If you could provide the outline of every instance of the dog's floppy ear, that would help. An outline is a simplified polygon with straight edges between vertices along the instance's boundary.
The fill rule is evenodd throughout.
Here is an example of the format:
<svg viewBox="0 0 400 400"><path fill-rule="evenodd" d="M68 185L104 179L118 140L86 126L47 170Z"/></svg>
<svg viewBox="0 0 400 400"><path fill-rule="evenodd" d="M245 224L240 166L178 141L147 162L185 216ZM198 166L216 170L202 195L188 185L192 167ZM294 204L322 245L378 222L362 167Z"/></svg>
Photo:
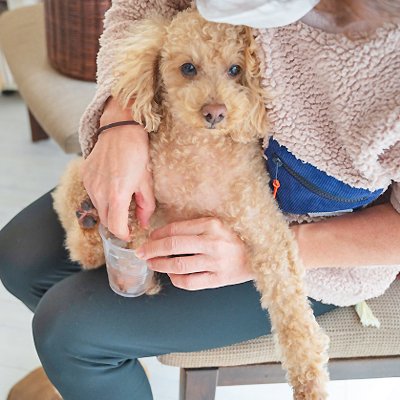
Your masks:
<svg viewBox="0 0 400 400"><path fill-rule="evenodd" d="M170 21L160 16L154 16L153 18L139 21L137 21L118 47L117 64L118 65L114 72L117 82L112 92L113 97L117 99L123 108L131 107L132 112L132 116L134 120L143 124L148 132L157 130L161 118L159 105L156 98L159 87L158 76L158 65L160 50L164 43L166 35L166 29Z"/></svg>
<svg viewBox="0 0 400 400"><path fill-rule="evenodd" d="M266 103L270 98L267 92L261 88L261 76L260 63L256 53L257 51L257 44L253 35L252 28L244 27L241 34L245 36L245 73L243 79L243 84L250 89L248 115L241 126L236 132L232 132L232 138L236 141L247 142L255 137L260 138L267 135L269 126L267 118Z"/></svg>

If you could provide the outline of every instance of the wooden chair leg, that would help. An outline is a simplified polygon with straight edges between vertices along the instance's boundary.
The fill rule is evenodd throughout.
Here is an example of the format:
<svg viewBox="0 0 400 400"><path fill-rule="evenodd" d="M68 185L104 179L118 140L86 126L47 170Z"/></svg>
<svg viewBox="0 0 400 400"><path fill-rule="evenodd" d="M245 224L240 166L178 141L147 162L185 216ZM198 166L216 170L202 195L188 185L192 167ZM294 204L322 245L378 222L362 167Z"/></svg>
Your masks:
<svg viewBox="0 0 400 400"><path fill-rule="evenodd" d="M190 369L181 368L180 377L180 389L179 400L215 400L216 391L218 380L218 368Z"/></svg>
<svg viewBox="0 0 400 400"><path fill-rule="evenodd" d="M37 142L48 138L49 137L37 121L29 109L28 110L30 122L32 142Z"/></svg>

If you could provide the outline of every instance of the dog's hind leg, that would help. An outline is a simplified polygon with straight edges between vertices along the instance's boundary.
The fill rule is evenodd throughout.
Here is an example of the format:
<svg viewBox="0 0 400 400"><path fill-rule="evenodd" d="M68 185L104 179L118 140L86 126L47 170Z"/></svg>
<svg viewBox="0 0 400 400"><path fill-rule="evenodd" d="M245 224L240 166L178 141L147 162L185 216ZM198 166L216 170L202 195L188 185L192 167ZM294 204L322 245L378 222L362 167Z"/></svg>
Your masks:
<svg viewBox="0 0 400 400"><path fill-rule="evenodd" d="M105 260L102 242L101 238L98 232L98 225L95 226L89 229L82 229L77 220L76 220L73 227L66 233L66 246L70 253L71 260L79 262L84 269L94 269L104 264Z"/></svg>
<svg viewBox="0 0 400 400"><path fill-rule="evenodd" d="M53 193L54 207L58 215L62 225L66 232L66 246L70 253L71 260L78 262L86 269L90 269L97 268L105 263L102 242L98 230L98 219L96 211L92 205L82 182L79 176L79 168L84 159L80 157L69 163L65 172L61 177L59 185Z"/></svg>

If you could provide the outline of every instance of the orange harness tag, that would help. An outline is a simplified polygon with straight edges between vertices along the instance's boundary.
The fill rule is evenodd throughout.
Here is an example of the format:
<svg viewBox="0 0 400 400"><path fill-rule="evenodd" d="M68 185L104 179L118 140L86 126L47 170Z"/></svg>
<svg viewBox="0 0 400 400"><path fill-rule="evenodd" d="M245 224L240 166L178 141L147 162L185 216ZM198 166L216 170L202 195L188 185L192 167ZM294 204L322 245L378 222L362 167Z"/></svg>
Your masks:
<svg viewBox="0 0 400 400"><path fill-rule="evenodd" d="M274 188L273 198L275 199L276 197L277 192L280 186L280 184L279 180L275 179L274 179L272 183Z"/></svg>

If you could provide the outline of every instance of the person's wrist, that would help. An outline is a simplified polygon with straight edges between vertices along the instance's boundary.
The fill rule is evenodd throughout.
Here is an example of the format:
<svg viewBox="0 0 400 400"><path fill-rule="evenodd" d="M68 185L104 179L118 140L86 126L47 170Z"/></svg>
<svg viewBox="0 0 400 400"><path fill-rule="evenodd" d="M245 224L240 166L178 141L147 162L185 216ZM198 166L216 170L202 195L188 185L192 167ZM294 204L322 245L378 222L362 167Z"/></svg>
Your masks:
<svg viewBox="0 0 400 400"><path fill-rule="evenodd" d="M301 224L299 225L292 225L290 228L294 234L298 249L300 259L303 261L303 264L306 269L310 268L309 261L306 256L307 251L306 246L307 248L307 240L305 240L305 238L306 234L305 234L304 230L306 230L309 224Z"/></svg>
<svg viewBox="0 0 400 400"><path fill-rule="evenodd" d="M120 143L126 142L135 143L139 145L143 145L147 147L149 142L148 134L145 130L142 125L128 125L122 126L115 127L111 129L103 131L98 137L98 142L102 142L109 143L116 140L117 137Z"/></svg>
<svg viewBox="0 0 400 400"><path fill-rule="evenodd" d="M128 107L124 109L121 106L113 97L109 97L104 107L103 112L100 118L100 126L107 125L115 122L129 120L133 120L130 108Z"/></svg>
<svg viewBox="0 0 400 400"><path fill-rule="evenodd" d="M123 121L133 121L133 118L131 114L130 110L126 110L122 111L119 109L110 108L112 109L105 110L101 116L99 122L99 127L103 126L108 125L112 123Z"/></svg>
<svg viewBox="0 0 400 400"><path fill-rule="evenodd" d="M116 134L119 141L124 139L129 140L133 139L139 143L148 143L148 134L142 125L125 125L123 126L117 126L106 130L100 133L98 137L98 141L104 141L108 142L115 139ZM123 109L120 105L114 98L110 96L106 103L99 122L99 128L114 123L124 121L129 121L133 120L129 106L127 109Z"/></svg>

